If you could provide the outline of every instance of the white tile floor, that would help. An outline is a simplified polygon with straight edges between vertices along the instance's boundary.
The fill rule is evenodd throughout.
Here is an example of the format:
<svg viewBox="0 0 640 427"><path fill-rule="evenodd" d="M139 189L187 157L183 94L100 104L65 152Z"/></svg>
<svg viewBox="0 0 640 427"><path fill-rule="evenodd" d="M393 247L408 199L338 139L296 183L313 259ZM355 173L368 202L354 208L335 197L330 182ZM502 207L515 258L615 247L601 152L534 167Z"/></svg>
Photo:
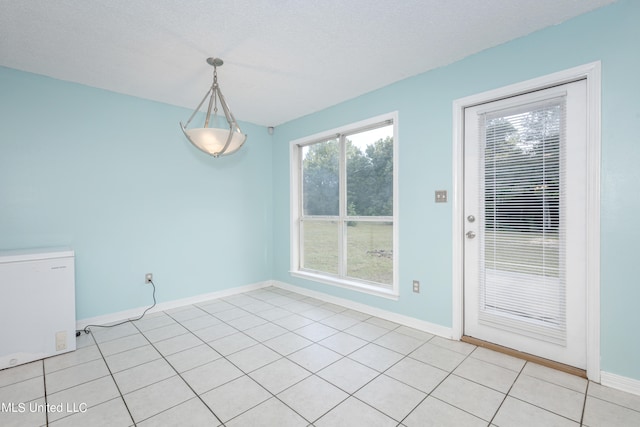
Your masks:
<svg viewBox="0 0 640 427"><path fill-rule="evenodd" d="M93 334L77 338L77 351L0 371L0 426L278 426L490 426L640 426L640 397L601 386L586 380L471 345L448 340L358 312L276 288L267 288L222 299L147 315L144 319L108 329L94 328Z"/></svg>

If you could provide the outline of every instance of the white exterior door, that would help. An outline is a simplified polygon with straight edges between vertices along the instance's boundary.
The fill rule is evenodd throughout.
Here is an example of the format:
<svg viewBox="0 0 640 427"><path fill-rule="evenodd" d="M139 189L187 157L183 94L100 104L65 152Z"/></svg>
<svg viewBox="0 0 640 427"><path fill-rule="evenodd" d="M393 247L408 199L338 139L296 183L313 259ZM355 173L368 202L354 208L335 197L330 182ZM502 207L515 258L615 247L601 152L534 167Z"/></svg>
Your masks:
<svg viewBox="0 0 640 427"><path fill-rule="evenodd" d="M587 205L586 80L555 87L464 109L464 335L473 337L580 368L586 369L586 211Z"/></svg>

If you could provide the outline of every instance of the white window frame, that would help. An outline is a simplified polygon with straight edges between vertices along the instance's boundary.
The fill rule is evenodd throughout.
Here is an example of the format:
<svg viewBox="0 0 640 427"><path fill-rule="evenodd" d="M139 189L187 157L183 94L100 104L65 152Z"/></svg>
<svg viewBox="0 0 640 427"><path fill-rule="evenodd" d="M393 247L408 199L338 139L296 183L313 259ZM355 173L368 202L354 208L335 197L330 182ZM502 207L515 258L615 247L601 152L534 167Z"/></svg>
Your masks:
<svg viewBox="0 0 640 427"><path fill-rule="evenodd" d="M369 294L396 300L399 294L398 265L399 254L398 247L398 123L398 112L395 111L343 126L291 141L290 146L290 270L291 276L358 291ZM393 123L393 213L391 217L393 224L392 261L393 271L391 288L387 288L363 281L300 269L301 251L301 240L300 225L302 214L302 188L301 183L302 175L301 152L303 147L315 143L334 138L338 135L351 134L355 131L364 130L389 121ZM345 187L345 178L341 173L340 180L340 197L344 197ZM348 217L357 220L380 220L380 217ZM340 162L345 154L341 153ZM383 217L385 221L390 217ZM341 222L346 218L340 218Z"/></svg>

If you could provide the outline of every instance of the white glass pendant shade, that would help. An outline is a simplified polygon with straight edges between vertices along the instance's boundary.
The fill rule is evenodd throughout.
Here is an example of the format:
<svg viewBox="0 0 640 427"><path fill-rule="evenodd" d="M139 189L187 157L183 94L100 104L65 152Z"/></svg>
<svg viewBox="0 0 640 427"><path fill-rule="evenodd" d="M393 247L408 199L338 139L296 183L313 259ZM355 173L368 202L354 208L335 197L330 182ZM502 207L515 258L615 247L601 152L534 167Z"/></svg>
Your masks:
<svg viewBox="0 0 640 427"><path fill-rule="evenodd" d="M202 151L215 157L231 154L238 150L245 142L247 136L238 131L233 132L228 129L216 128L199 128L187 129L183 127L184 133L192 144ZM229 137L231 137L228 146L224 149L227 144Z"/></svg>
<svg viewBox="0 0 640 427"><path fill-rule="evenodd" d="M180 124L183 131L188 140L197 148L206 153L215 157L218 157L234 153L243 145L247 137L241 130L229 108L217 82L217 67L222 65L223 61L218 58L208 58L207 62L214 67L213 84L200 103L196 108L186 124ZM207 99L209 99L205 120L204 127L188 129L187 128L202 106ZM209 127L210 122L217 124L219 118L217 114L218 110L218 101L222 109L228 128L213 127Z"/></svg>

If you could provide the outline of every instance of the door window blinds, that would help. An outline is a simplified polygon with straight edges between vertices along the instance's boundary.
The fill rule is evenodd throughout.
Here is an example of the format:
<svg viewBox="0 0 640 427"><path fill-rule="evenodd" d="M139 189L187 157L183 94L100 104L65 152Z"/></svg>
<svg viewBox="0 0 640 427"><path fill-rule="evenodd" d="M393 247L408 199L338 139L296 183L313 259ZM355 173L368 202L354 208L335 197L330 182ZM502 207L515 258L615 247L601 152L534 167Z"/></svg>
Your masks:
<svg viewBox="0 0 640 427"><path fill-rule="evenodd" d="M480 236L480 304L479 321L498 327L560 344L564 343L566 330L564 259L564 180L565 97L555 97L541 102L480 114L479 121L482 144L479 182L482 188L479 201L484 222Z"/></svg>

